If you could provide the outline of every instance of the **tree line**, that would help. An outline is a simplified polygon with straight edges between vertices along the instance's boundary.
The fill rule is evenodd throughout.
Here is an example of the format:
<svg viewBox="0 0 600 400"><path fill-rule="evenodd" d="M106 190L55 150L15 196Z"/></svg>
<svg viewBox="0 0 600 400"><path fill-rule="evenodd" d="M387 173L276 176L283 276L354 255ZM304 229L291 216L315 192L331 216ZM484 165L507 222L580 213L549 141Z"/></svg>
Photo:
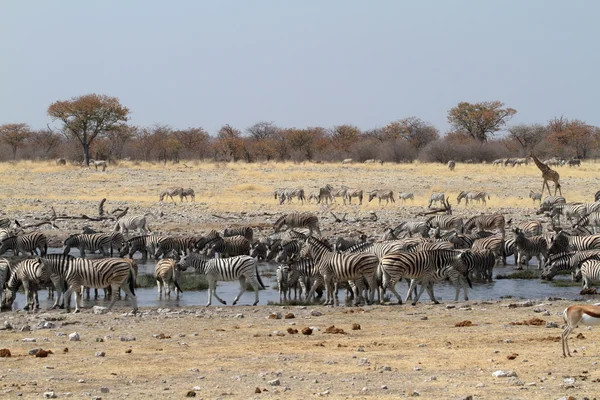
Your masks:
<svg viewBox="0 0 600 400"><path fill-rule="evenodd" d="M350 124L327 127L312 126L301 128L281 127L270 121L261 121L243 129L225 123L213 137L200 126L183 129L174 129L166 125L145 127L128 124L130 111L117 98L104 95L90 94L51 103L46 112L56 128L32 130L26 122L0 125L0 160L65 158L88 165L90 159L120 160L125 159L159 162L178 162L182 160L199 159L254 162L271 161L320 161L333 162L351 158L358 163L372 158L387 162L411 162L418 159L427 162L467 161L485 162L504 157L524 157L535 151L539 156L575 157L583 159L597 156L600 152L600 129L583 121L560 116L544 123L509 125L510 120L518 112L499 101L472 103L462 102L449 110L447 117L452 130L442 137L435 126L415 116L399 119L381 127L364 130Z"/></svg>

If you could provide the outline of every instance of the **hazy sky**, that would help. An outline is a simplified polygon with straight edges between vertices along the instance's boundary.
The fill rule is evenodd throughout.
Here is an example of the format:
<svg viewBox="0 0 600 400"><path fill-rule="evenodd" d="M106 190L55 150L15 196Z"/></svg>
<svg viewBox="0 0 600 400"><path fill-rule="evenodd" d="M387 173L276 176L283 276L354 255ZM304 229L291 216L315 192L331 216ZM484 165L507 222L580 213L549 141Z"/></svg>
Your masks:
<svg viewBox="0 0 600 400"><path fill-rule="evenodd" d="M130 122L137 125L168 124L175 128L202 126L214 135L224 123L242 129L264 119L285 127L331 126L349 123L368 130L404 117L417 116L436 125L442 133L448 131L447 111L461 101L500 100L519 111L512 123L544 122L560 114L600 126L599 84L600 56L599 1L503 0L499 1L347 0L160 1L0 0L0 124L26 122L34 128L42 128L50 121L45 112L50 103L89 93L117 96L132 112Z"/></svg>

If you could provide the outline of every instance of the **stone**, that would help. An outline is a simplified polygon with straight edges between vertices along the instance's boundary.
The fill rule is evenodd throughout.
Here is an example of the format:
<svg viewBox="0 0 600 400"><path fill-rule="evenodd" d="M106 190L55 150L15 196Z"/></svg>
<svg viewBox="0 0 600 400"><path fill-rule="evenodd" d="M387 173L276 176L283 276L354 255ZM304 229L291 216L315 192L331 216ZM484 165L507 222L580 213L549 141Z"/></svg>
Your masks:
<svg viewBox="0 0 600 400"><path fill-rule="evenodd" d="M35 338L24 338L20 341L25 342L35 342L38 340Z"/></svg>
<svg viewBox="0 0 600 400"><path fill-rule="evenodd" d="M185 397L196 397L196 392L192 390L191 390L187 392Z"/></svg>
<svg viewBox="0 0 600 400"><path fill-rule="evenodd" d="M302 329L302 334L307 335L311 335L313 331L311 328L307 327L306 327Z"/></svg>
<svg viewBox="0 0 600 400"><path fill-rule="evenodd" d="M352 330L359 330L361 329L361 325L357 323L353 323L351 327Z"/></svg>
<svg viewBox="0 0 600 400"><path fill-rule="evenodd" d="M43 349L39 349L35 354L35 357L39 357L44 358L48 356L49 354L53 354L52 351L49 350L47 351Z"/></svg>
<svg viewBox="0 0 600 400"><path fill-rule="evenodd" d="M111 390L107 387L101 387L100 389L101 393L109 393L110 391Z"/></svg>
<svg viewBox="0 0 600 400"><path fill-rule="evenodd" d="M103 357L105 356L105 352L103 351L99 351L95 353L95 356L98 357Z"/></svg>
<svg viewBox="0 0 600 400"><path fill-rule="evenodd" d="M23 332L27 332L31 331L31 327L28 325L23 325L25 326L21 327L20 331Z"/></svg>
<svg viewBox="0 0 600 400"><path fill-rule="evenodd" d="M53 398L57 398L57 396L55 392L54 391L50 391L48 392L44 392L44 398L51 399Z"/></svg>
<svg viewBox="0 0 600 400"><path fill-rule="evenodd" d="M125 336L127 337L122 337L121 336L120 341L125 342L136 341L136 338L133 336Z"/></svg>
<svg viewBox="0 0 600 400"><path fill-rule="evenodd" d="M295 314L290 312L290 313L285 314L284 318L287 319L293 319L295 318Z"/></svg>
<svg viewBox="0 0 600 400"><path fill-rule="evenodd" d="M104 314L108 312L108 308L107 307L97 306L93 306L92 310L93 314L97 315L100 314Z"/></svg>
<svg viewBox="0 0 600 400"><path fill-rule="evenodd" d="M0 350L0 357L11 357L11 353L9 349L3 348L1 349Z"/></svg>
<svg viewBox="0 0 600 400"><path fill-rule="evenodd" d="M259 394L262 392L260 388L258 387L256 387L254 393Z"/></svg>
<svg viewBox="0 0 600 400"><path fill-rule="evenodd" d="M76 332L74 332L69 335L69 341L80 341L80 335Z"/></svg>
<svg viewBox="0 0 600 400"><path fill-rule="evenodd" d="M272 313L266 318L271 319L280 319L282 318L282 314L280 313Z"/></svg>
<svg viewBox="0 0 600 400"><path fill-rule="evenodd" d="M316 310L311 310L310 315L316 317L324 315L320 312L321 311Z"/></svg>
<svg viewBox="0 0 600 400"><path fill-rule="evenodd" d="M498 370L492 373L493 378L494 377L517 377L517 376L516 372L512 371L508 371Z"/></svg>
<svg viewBox="0 0 600 400"><path fill-rule="evenodd" d="M557 328L559 327L557 323L552 321L547 321L545 326L547 327L545 328Z"/></svg>
<svg viewBox="0 0 600 400"><path fill-rule="evenodd" d="M268 384L272 386L279 386L281 383L279 379L275 379L275 380L268 381Z"/></svg>

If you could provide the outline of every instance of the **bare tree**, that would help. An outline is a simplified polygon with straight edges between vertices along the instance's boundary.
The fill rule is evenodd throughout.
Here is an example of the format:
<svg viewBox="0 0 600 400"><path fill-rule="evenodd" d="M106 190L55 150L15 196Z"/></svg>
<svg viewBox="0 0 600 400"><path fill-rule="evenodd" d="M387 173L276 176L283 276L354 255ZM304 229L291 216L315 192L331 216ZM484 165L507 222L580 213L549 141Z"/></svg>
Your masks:
<svg viewBox="0 0 600 400"><path fill-rule="evenodd" d="M6 124L0 126L0 139L12 148L13 160L16 160L16 155L18 148L22 147L31 135L31 131L29 125L24 123L18 124Z"/></svg>
<svg viewBox="0 0 600 400"><path fill-rule="evenodd" d="M521 124L508 128L509 135L508 136L520 144L525 155L529 155L532 150L543 140L548 136L549 130L545 126L538 124L533 124L529 125Z"/></svg>

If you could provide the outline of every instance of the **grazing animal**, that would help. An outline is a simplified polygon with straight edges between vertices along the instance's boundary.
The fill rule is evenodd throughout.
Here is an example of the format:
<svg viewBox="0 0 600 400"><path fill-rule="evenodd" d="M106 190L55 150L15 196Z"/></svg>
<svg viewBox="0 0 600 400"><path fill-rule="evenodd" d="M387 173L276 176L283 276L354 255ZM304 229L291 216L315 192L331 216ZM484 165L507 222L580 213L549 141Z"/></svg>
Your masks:
<svg viewBox="0 0 600 400"><path fill-rule="evenodd" d="M94 252L100 250L103 256L108 256L109 254L108 249L111 248L112 242L111 237L102 233L97 234L71 234L63 243L64 248L62 253L66 255L70 252L71 248L79 248L81 258L85 258L85 250L88 250L93 253Z"/></svg>
<svg viewBox="0 0 600 400"><path fill-rule="evenodd" d="M128 216L121 217L115 224L113 230L122 232L127 238L129 230L137 230L139 235L146 235L147 232L151 231L145 217L152 214L148 213L144 215Z"/></svg>
<svg viewBox="0 0 600 400"><path fill-rule="evenodd" d="M399 193L398 196L399 200L402 200L403 203L410 199L414 201L414 194L411 192L401 192L403 193Z"/></svg>
<svg viewBox="0 0 600 400"><path fill-rule="evenodd" d="M285 225L288 229L297 228L305 228L309 229L309 236L311 236L314 230L320 236L322 236L319 226L318 218L316 215L309 213L290 213L282 215L274 224L274 228L275 232L280 232Z"/></svg>
<svg viewBox="0 0 600 400"><path fill-rule="evenodd" d="M438 193L440 192L436 193L433 193L431 194L428 206L428 208L431 208L432 204L435 203L441 202L443 205L445 201L445 194L443 193Z"/></svg>
<svg viewBox="0 0 600 400"><path fill-rule="evenodd" d="M182 203L184 198L189 202L188 197L190 197L192 202L195 202L195 193L194 189L190 188L183 188L179 195L180 196L180 200Z"/></svg>
<svg viewBox="0 0 600 400"><path fill-rule="evenodd" d="M89 162L90 165L94 165L95 169L97 170L99 166L102 167L102 171L105 171L107 167L107 161L103 160L98 160L90 159Z"/></svg>
<svg viewBox="0 0 600 400"><path fill-rule="evenodd" d="M542 196L544 191L544 187L546 187L550 196L550 189L548 181L553 181L555 189L554 193L555 197L557 190L560 194L562 196L561 186L559 182L560 176L557 172L552 169L547 165L541 162L532 152L530 155L538 168L542 173L543 182L542 187Z"/></svg>
<svg viewBox="0 0 600 400"><path fill-rule="evenodd" d="M439 215L430 217L425 221L429 229L435 228L439 228L441 230L449 230L453 229L458 232L463 232L463 229L466 229L466 226L464 226L462 218L457 216L445 215Z"/></svg>
<svg viewBox="0 0 600 400"><path fill-rule="evenodd" d="M566 308L563 313L563 319L567 325L561 335L561 340L563 353L563 357L569 356L570 358L571 354L568 345L568 337L573 330L579 326L577 325L591 326L600 325L600 305L573 305Z"/></svg>
<svg viewBox="0 0 600 400"><path fill-rule="evenodd" d="M158 293L158 297L161 299L164 286L164 292L166 297L170 297L171 287L172 287L176 294L177 300L182 292L183 292L180 287L179 282L181 271L177 264L177 261L171 258L163 258L156 263L154 275L157 283Z"/></svg>
<svg viewBox="0 0 600 400"><path fill-rule="evenodd" d="M321 204L321 203L326 204L335 202L334 201L333 193L333 188L330 184L326 184L325 186L320 188L319 191L319 196L318 194L319 199L318 203Z"/></svg>
<svg viewBox="0 0 600 400"><path fill-rule="evenodd" d="M265 289L264 285L258 272L257 262L254 258L245 255L223 259L209 259L201 255L193 254L184 256L177 264L184 272L189 267L193 267L200 275L205 275L209 286L209 290L207 306L211 305L213 294L222 304L226 304L225 300L221 299L216 292L216 286L218 281L228 281L239 280L240 284L240 291L233 301L234 306L241 296L246 290L246 282L250 283L253 288L255 295L255 300L253 305L257 305L259 301L259 287Z"/></svg>
<svg viewBox="0 0 600 400"><path fill-rule="evenodd" d="M575 158L568 160L567 165L570 167L581 166L581 160L576 158Z"/></svg>
<svg viewBox="0 0 600 400"><path fill-rule="evenodd" d="M362 205L363 199L363 190L361 189L356 189L346 188L346 197L348 201L349 204L352 204L352 198L354 197L358 198L359 202L359 205Z"/></svg>
<svg viewBox="0 0 600 400"><path fill-rule="evenodd" d="M43 284L47 283L50 279L49 271L42 259L38 258L26 259L15 265L13 272L8 280L2 302L2 309L9 309L16 298L16 292L22 284L25 292L27 304L24 308L26 310L33 310L39 307L39 301L37 293L38 287Z"/></svg>
<svg viewBox="0 0 600 400"><path fill-rule="evenodd" d="M481 215L472 217L464 223L464 232L471 232L475 227L479 231L489 230L496 229L501 233L503 240L505 236L505 227L506 223L504 215L500 214L492 214L490 215Z"/></svg>
<svg viewBox="0 0 600 400"><path fill-rule="evenodd" d="M471 192L461 191L457 198L457 202L459 205L461 201L464 197L465 201L465 205L469 205L468 204L470 200L473 205L473 201L482 202L485 207L486 205L486 197L489 201L490 195L486 192Z"/></svg>
<svg viewBox="0 0 600 400"><path fill-rule="evenodd" d="M529 194L529 198L531 198L534 204L535 203L537 199L541 206L542 194L542 193L535 192L531 190L530 190Z"/></svg>
<svg viewBox="0 0 600 400"><path fill-rule="evenodd" d="M159 201L162 202L168 196L175 203L174 196L180 196L182 202L183 200L181 194L183 190L183 188L179 187L172 187L164 190L160 193Z"/></svg>
<svg viewBox="0 0 600 400"><path fill-rule="evenodd" d="M448 168L450 171L454 171L456 164L456 162L452 160L449 160L447 164Z"/></svg>
<svg viewBox="0 0 600 400"><path fill-rule="evenodd" d="M46 254L48 249L47 238L42 232L33 232L32 233L13 236L10 236L3 239L0 244L0 255L4 254L8 250L12 250L15 256L17 256L21 253L24 254L28 252L32 255L37 255L37 250L39 250L42 256Z"/></svg>
<svg viewBox="0 0 600 400"><path fill-rule="evenodd" d="M393 195L393 191L388 189L384 189L380 190L374 190L368 193L369 195L369 202L371 202L376 196L378 199L380 205L382 200L386 200L386 205L388 205L391 199L391 203L395 203L395 200Z"/></svg>

